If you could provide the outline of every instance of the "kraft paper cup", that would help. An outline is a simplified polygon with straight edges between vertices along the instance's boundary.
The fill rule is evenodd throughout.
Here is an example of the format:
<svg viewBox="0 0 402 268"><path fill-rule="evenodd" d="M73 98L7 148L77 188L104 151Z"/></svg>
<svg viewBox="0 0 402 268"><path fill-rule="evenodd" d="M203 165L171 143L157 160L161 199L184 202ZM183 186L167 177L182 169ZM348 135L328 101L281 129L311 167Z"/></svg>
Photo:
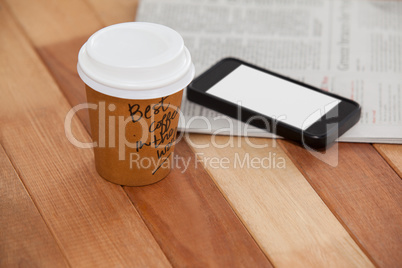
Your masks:
<svg viewBox="0 0 402 268"><path fill-rule="evenodd" d="M152 184L166 177L170 171L174 148L177 137L177 127L180 114L180 105L184 88L190 83L194 76L194 69L189 52L185 46L182 37L175 31L165 26L151 23L139 22L130 22L113 25L102 29L92 35L82 47L79 53L77 69L80 76L86 85L86 90L91 127L92 138L95 143L94 151L96 168L98 172L104 179L120 185L137 186Z"/></svg>

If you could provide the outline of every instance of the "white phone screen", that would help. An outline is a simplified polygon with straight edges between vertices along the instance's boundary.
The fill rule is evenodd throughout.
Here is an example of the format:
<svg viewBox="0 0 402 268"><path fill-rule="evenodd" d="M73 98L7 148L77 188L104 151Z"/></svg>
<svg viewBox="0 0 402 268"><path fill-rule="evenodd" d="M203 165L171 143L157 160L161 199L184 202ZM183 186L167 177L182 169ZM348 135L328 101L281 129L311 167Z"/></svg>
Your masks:
<svg viewBox="0 0 402 268"><path fill-rule="evenodd" d="M296 84L245 65L241 65L208 90L207 93L262 114L300 129L305 130L328 112L338 104L340 100Z"/></svg>

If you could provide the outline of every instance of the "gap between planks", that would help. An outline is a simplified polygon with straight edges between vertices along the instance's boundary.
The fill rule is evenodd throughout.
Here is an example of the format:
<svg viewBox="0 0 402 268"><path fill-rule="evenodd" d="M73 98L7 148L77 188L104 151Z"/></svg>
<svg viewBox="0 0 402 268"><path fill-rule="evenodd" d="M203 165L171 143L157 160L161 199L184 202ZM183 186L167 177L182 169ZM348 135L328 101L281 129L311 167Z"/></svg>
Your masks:
<svg viewBox="0 0 402 268"><path fill-rule="evenodd" d="M61 246L72 265L84 264L88 265L101 264L94 257L100 254L104 257L102 264L151 265L160 265L169 266L169 263L122 189L118 186L112 187L101 179L91 167L77 173L75 168L84 163L91 162L92 154L79 151L63 140L64 130L61 128L65 113L69 107L29 44L4 7L1 11L2 38L7 38L7 42L1 42L4 47L3 51L14 51L7 54L2 53L1 62L7 66L21 66L17 73L17 68L8 68L1 81L13 81L2 86L6 89L2 99L2 143L34 200L51 230L61 242ZM117 255L111 255L119 241L128 241L133 245L137 245L136 250L120 247ZM73 126L79 130L77 134L82 140L89 139L76 119ZM119 230L108 224L106 216L119 219ZM95 218L78 216L87 214L88 204ZM103 208L112 208L109 215L104 214ZM111 237L107 237L103 228L109 228ZM75 221L79 222L79 226L70 225ZM85 189L98 189L91 193ZM51 125L53 129L46 129ZM92 207L91 202L97 205ZM59 218L62 213L65 217ZM25 79L19 79L22 75Z"/></svg>
<svg viewBox="0 0 402 268"><path fill-rule="evenodd" d="M201 165L196 170L182 174L180 170L174 170L167 178L156 184L145 187L123 187L131 200L148 226L153 232L155 238L171 262L180 266L197 266L197 260L201 260L210 265L234 265L233 261L237 261L237 265L254 264L260 266L270 266L269 261L237 217L216 186L212 187L211 183L215 185L211 179L205 172ZM73 105L81 103L85 95L78 93L84 89L81 81L74 72L76 62L70 57L78 51L81 38L71 41L40 48L38 51L56 78L63 92L68 95L82 96L78 98L69 98ZM179 241L181 245L192 244L192 248L187 250L188 255L180 253L172 242ZM213 219L220 226L226 226L225 228L232 231L220 234L217 232L218 228L208 224L207 218ZM200 218L198 225L200 230L210 230L206 232L188 229L187 226L191 226L192 218ZM175 239L169 238L169 232L162 232L164 224L177 231ZM198 200L206 195L210 197L203 202L209 206L209 211L193 202ZM183 216L170 216L163 213L170 210L185 211L187 215ZM213 251L203 246L214 240L218 241L215 246L221 249ZM166 195L171 198L165 202L171 207L157 203L157 197L164 199ZM183 144L179 143L176 148L176 152L182 153L182 149L186 150L187 146L183 140ZM148 214L151 209L159 212L156 216ZM181 156L187 160L192 156L187 153ZM151 199L156 199L155 203L148 203ZM229 259L219 256L233 256ZM197 176L191 175L197 170ZM190 186L199 184L197 188ZM65 78L67 74L69 79Z"/></svg>
<svg viewBox="0 0 402 268"><path fill-rule="evenodd" d="M218 240L221 248L220 250L215 252L208 251L208 248L205 248L211 255L208 260L212 265L215 257L215 263L219 263L219 252L230 250L222 256L232 256L229 258L220 258L228 264L237 260L239 264L250 264L255 262L256 265L269 267L270 265L268 260L259 248L242 224L238 219L228 204L219 191L216 189L211 191L204 192L209 195L220 205L216 208L212 207L211 211L204 210L204 212L200 215L206 219L211 218L211 217L216 219L215 221L226 228L232 229L232 232L228 233L223 233ZM42 45L38 50L45 62L49 65L49 57L47 57L49 50ZM190 220L201 213L197 210L191 209L191 213L188 218ZM180 181L175 182L172 178L170 179L171 189L180 188L177 187ZM182 258L176 258L176 262L186 265L192 264ZM204 183L212 180L204 176L205 182L201 181L201 185L208 186ZM169 218L171 226L181 222L175 222L173 218ZM126 190L129 195L131 191L132 200L137 196L132 194L133 190ZM202 254L201 248L194 248L193 253L197 253L197 249ZM64 84L56 76L56 79L60 85ZM208 230L209 226L205 224L202 229ZM207 241L213 241L211 236L207 236ZM200 192L195 191L191 194L197 196ZM54 68L49 68L52 72L54 74ZM227 242L226 246L223 246L222 242ZM163 228L163 225L156 226L159 228ZM189 244L190 246L192 241L188 239ZM182 191L188 195L188 191ZM142 213L146 213L147 210L143 210ZM168 178L163 181L169 182ZM79 81L79 85L81 85L82 81ZM197 235L193 231L192 235ZM165 247L166 252L169 247ZM193 262L197 258L192 258ZM207 204L209 200L205 200ZM187 202L180 202L184 204ZM51 46L45 46L48 48ZM64 85L62 88L66 88ZM143 203L147 200L143 200ZM137 207L141 209L141 206ZM185 220L183 224L186 224ZM181 234L183 237L184 233ZM162 209L163 207L158 208ZM71 41L67 41L66 43ZM58 77L64 76L62 75ZM190 189L182 189L186 190ZM75 69L75 62L74 67Z"/></svg>
<svg viewBox="0 0 402 268"><path fill-rule="evenodd" d="M291 159L334 214L345 227L356 242L377 266L384 267L393 267L402 262L402 257L399 253L402 243L400 236L402 232L402 186L401 181L396 173L376 150L370 144L360 144L340 143L328 150L325 155L313 155L303 148L289 141L282 140L277 141ZM326 162L333 162L336 166L331 168Z"/></svg>
<svg viewBox="0 0 402 268"><path fill-rule="evenodd" d="M0 216L0 225L3 231L8 230L5 232L1 232L0 257L0 267L6 267L18 266L27 264L37 266L62 267L71 266L59 245L56 238L50 230L20 177L4 149L0 144L0 172L1 176L0 185ZM15 237L21 237L16 242ZM18 214L21 210L24 214ZM30 232L34 228L35 232ZM25 241L30 241L29 245ZM29 224L30 228L26 228Z"/></svg>
<svg viewBox="0 0 402 268"><path fill-rule="evenodd" d="M399 176L401 179L402 177L402 145L398 144L373 144L374 148L380 153L385 160L395 171Z"/></svg>
<svg viewBox="0 0 402 268"><path fill-rule="evenodd" d="M248 138L255 144L262 146L267 143L268 148L262 149L257 149L246 144L245 138L216 136L215 140L219 144L226 144L230 138L234 140L234 146L227 146L224 150L211 147L207 149L197 148L199 144L207 144L211 145L210 136L193 134L189 143L193 151L203 158L226 157L230 160L231 166L225 169L217 168L205 163L205 167L237 213L261 247L266 253L275 266L282 267L302 266L306 267L315 266L321 267L330 265L344 267L362 266L369 267L373 265L317 194L287 156L280 147L272 146L272 140L264 139ZM234 166L237 157L262 158L267 157L268 152L276 158L284 158L286 165L285 169L270 167L269 169Z"/></svg>

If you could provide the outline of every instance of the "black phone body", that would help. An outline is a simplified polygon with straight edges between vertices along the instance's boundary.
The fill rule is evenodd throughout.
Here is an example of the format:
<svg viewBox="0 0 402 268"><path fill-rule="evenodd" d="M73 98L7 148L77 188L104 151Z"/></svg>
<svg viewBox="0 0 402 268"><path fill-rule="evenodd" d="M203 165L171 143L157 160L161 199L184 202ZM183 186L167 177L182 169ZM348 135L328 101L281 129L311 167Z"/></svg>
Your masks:
<svg viewBox="0 0 402 268"><path fill-rule="evenodd" d="M194 80L188 87L186 96L189 100L229 116L288 139L296 141L307 147L318 149L327 148L339 137L359 121L361 110L360 105L353 101L300 82L295 80L234 58L224 58Z"/></svg>

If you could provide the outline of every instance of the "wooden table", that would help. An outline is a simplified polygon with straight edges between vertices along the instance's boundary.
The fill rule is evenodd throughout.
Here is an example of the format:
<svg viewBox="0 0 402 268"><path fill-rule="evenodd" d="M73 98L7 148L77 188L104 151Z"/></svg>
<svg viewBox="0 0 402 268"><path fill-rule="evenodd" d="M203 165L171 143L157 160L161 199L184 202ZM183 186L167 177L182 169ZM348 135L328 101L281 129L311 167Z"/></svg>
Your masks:
<svg viewBox="0 0 402 268"><path fill-rule="evenodd" d="M233 138L231 146L221 149L213 147L198 150L192 143L212 145L211 135L191 135L176 146L176 154L189 164L189 168L176 167L167 178L156 184L144 187L122 187L103 180L95 171L92 150L75 148L66 138L64 131L64 119L71 106L85 102L84 87L76 72L77 51L91 34L104 26L134 19L137 3L126 0L92 0L46 1L0 0L0 106L1 111L0 188L0 267L56 267L63 266L86 267L98 266L111 267L235 267L239 266L254 267L371 267L402 267L402 249L402 145L340 143L338 148L329 150L326 157L335 163L335 168L318 159L305 150L287 141L280 140ZM270 155L285 162L285 167L274 166L262 168L238 165L227 168L218 168L209 160L226 157L233 162L235 157L264 158ZM74 118L73 129L76 139L90 141L86 110ZM222 144L230 141L228 137L216 137L215 143ZM254 148L248 142L266 147L262 149Z"/></svg>

